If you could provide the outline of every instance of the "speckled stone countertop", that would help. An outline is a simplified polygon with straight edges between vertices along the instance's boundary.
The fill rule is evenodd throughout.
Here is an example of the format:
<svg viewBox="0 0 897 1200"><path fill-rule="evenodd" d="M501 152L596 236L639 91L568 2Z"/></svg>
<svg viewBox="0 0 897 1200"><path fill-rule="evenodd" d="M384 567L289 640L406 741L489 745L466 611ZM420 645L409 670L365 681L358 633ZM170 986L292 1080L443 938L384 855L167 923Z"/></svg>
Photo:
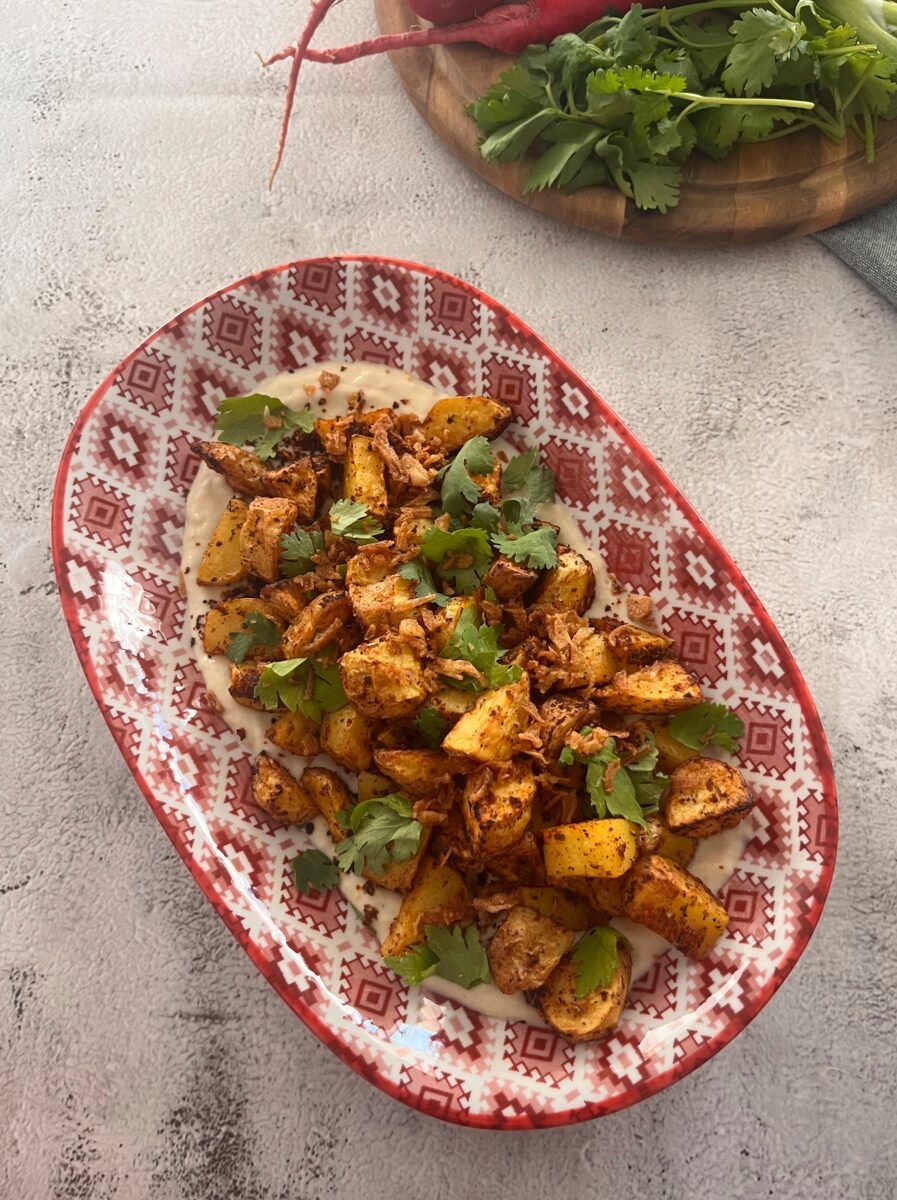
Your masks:
<svg viewBox="0 0 897 1200"><path fill-rule="evenodd" d="M208 0L58 0L53 4L2 3L0 306L3 672L0 873L0 1196L9 1200L302 1200L400 1197L570 1197L887 1200L897 1194L897 925L897 846L893 823L897 640L893 611L897 529L897 313L815 241L736 251L686 253L611 243L550 223L491 190L451 158L407 104L385 61L306 72L288 161L273 193L264 187L280 110L282 75L259 72L251 52L275 48L290 36L305 6L275 0L212 5ZM48 516L55 463L76 413L104 374L144 335L201 295L256 268L303 256L344 251L376 251L443 266L503 300L592 381L695 503L758 590L802 666L828 729L841 788L842 834L838 871L820 930L784 989L727 1050L677 1086L631 1110L582 1127L532 1134L489 1134L445 1126L397 1105L338 1063L279 1001L204 901L132 782L86 689L59 612L48 551ZM373 25L369 4L348 0L330 18L327 41L360 37Z"/></svg>

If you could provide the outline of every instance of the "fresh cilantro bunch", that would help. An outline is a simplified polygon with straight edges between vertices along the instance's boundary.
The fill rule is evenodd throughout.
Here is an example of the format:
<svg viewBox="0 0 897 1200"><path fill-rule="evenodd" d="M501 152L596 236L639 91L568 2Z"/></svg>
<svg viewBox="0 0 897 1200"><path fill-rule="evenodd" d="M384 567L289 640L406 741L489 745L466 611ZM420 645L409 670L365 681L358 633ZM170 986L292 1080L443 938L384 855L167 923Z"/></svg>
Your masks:
<svg viewBox="0 0 897 1200"><path fill-rule="evenodd" d="M220 441L233 445L252 444L258 459L265 461L273 457L280 441L297 430L308 433L312 431L314 418L310 408L294 411L275 398L261 394L253 394L246 396L225 398L220 405L214 422Z"/></svg>
<svg viewBox="0 0 897 1200"><path fill-rule="evenodd" d="M571 957L576 969L576 998L581 999L597 989L609 987L617 971L619 963L619 944L629 946L629 942L622 933L609 926L597 926L586 932L574 948Z"/></svg>
<svg viewBox="0 0 897 1200"><path fill-rule="evenodd" d="M617 750L615 739L609 737L598 752L586 755L576 752L569 746L565 746L560 753L559 762L567 767L577 762L586 766L586 790L596 818L621 817L646 828L645 814L657 810L661 796L669 783L668 777L656 771L658 752L652 735L646 735L647 750L638 757L624 764ZM591 732L591 727L586 726L579 732L585 737Z"/></svg>
<svg viewBox="0 0 897 1200"><path fill-rule="evenodd" d="M414 856L419 846L423 826L413 818L411 803L401 794L390 794L363 801L339 816L341 822L351 835L336 845L336 857L341 869L361 874L366 868L380 874L391 863L404 863Z"/></svg>
<svg viewBox="0 0 897 1200"><path fill-rule="evenodd" d="M446 927L426 926L425 931L426 942L411 948L405 955L398 957L387 956L383 962L407 983L417 985L433 974L466 988L471 988L490 981L488 962L476 925L471 925L463 929L459 926Z"/></svg>
<svg viewBox="0 0 897 1200"><path fill-rule="evenodd" d="M333 712L345 706L347 702L336 663L309 657L301 657L266 664L254 689L254 696L269 710L285 707L292 712L300 711L311 720L319 723L324 712Z"/></svg>
<svg viewBox="0 0 897 1200"><path fill-rule="evenodd" d="M469 607L463 610L452 633L440 652L439 658L463 660L472 664L485 678L487 687L496 687L515 682L521 678L521 669L516 666L506 666L499 661L507 651L499 647L499 638L504 631L500 625L481 626L473 609ZM453 686L461 690L482 691L481 685L471 678L453 679Z"/></svg>
<svg viewBox="0 0 897 1200"><path fill-rule="evenodd" d="M677 204L684 163L696 148L713 158L724 158L736 142L755 142L813 126L836 141L852 130L865 142L867 158L872 161L877 120L897 116L897 39L873 21L862 0L767 0L763 3L726 4L722 12L712 1L644 11L637 3L621 17L606 16L579 34L565 34L548 45L531 45L468 110L483 134L480 149L486 160L520 161L535 147L539 152L524 186L524 193L556 187L568 193L595 184L614 186L641 209L665 211Z"/></svg>
<svg viewBox="0 0 897 1200"><path fill-rule="evenodd" d="M695 750L702 750L711 745L736 753L740 747L740 740L744 733L744 722L723 704L703 703L681 711L670 720L668 728L670 735L684 745Z"/></svg>

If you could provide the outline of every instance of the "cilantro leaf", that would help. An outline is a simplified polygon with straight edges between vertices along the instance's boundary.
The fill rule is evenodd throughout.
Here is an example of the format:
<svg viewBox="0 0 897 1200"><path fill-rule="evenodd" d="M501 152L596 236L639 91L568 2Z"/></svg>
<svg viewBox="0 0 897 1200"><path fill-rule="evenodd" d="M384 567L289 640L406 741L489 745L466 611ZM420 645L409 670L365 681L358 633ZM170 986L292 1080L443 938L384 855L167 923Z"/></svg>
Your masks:
<svg viewBox="0 0 897 1200"><path fill-rule="evenodd" d="M480 493L480 487L471 475L486 475L493 469L495 460L488 442L483 436L477 436L464 443L448 466L442 472L441 498L443 509L454 516L459 516L477 503Z"/></svg>
<svg viewBox="0 0 897 1200"><path fill-rule="evenodd" d="M608 738L599 750L586 756L565 745L559 756L560 765L571 765L576 762L586 765L586 792L597 818L620 817L646 827L645 813L655 810L669 781L667 777L656 772L658 754L652 735L646 738L642 754L623 766L614 738ZM592 730L588 726L579 731L585 736Z"/></svg>
<svg viewBox="0 0 897 1200"><path fill-rule="evenodd" d="M331 528L334 535L351 540L360 545L372 543L384 533L383 526L369 514L368 509L364 504L348 499L340 499L333 504L329 513Z"/></svg>
<svg viewBox="0 0 897 1200"><path fill-rule="evenodd" d="M465 988L471 988L490 981L490 976L487 957L476 926L471 925L464 929L459 926L448 927L426 926L425 931L427 945L436 956L437 962L434 973Z"/></svg>
<svg viewBox="0 0 897 1200"><path fill-rule="evenodd" d="M445 607L449 602L449 597L440 591L431 571L420 557L399 565L397 573L402 577L416 583L415 595L419 598L426 598L439 607Z"/></svg>
<svg viewBox="0 0 897 1200"><path fill-rule="evenodd" d="M501 511L489 502L479 502L474 507L470 516L470 523L472 527L484 530L490 534L497 530L502 517Z"/></svg>
<svg viewBox="0 0 897 1200"><path fill-rule="evenodd" d="M519 535L497 533L492 535L492 543L500 553L513 560L533 569L549 569L557 566L558 558L556 550L557 530L550 527L544 526Z"/></svg>
<svg viewBox="0 0 897 1200"><path fill-rule="evenodd" d="M576 968L576 983L575 994L577 999L582 999L597 989L609 988L619 967L619 942L628 945L627 939L617 930L608 926L596 926L585 933L573 950L571 956Z"/></svg>
<svg viewBox="0 0 897 1200"><path fill-rule="evenodd" d="M334 712L348 704L337 665L329 661L302 657L267 664L261 674L254 690L255 697L270 711L284 706L292 712L300 711L312 720L320 722L323 712Z"/></svg>
<svg viewBox="0 0 897 1200"><path fill-rule="evenodd" d="M324 534L317 530L308 530L300 528L281 537L281 571L284 577L291 578L309 572L313 567L312 556L325 549Z"/></svg>
<svg viewBox="0 0 897 1200"><path fill-rule="evenodd" d="M807 51L806 28L801 21L789 18L780 12L756 7L734 21L729 31L736 41L727 57L722 79L727 91L734 95L756 96L775 79L778 65L782 60L795 59Z"/></svg>
<svg viewBox="0 0 897 1200"><path fill-rule="evenodd" d="M421 555L437 565L437 575L452 584L457 593L469 594L476 590L493 557L488 534L481 528L469 527L448 531L432 526L425 533L420 546Z"/></svg>
<svg viewBox="0 0 897 1200"><path fill-rule="evenodd" d="M305 896L312 890L320 892L331 889L338 884L340 872L328 856L318 849L310 849L300 853L290 863L297 889Z"/></svg>
<svg viewBox="0 0 897 1200"><path fill-rule="evenodd" d="M229 643L226 653L228 658L235 664L241 664L252 649L267 646L276 646L280 640L280 631L276 625L259 612L255 611L247 614L243 622L243 631L231 633L229 637Z"/></svg>
<svg viewBox="0 0 897 1200"><path fill-rule="evenodd" d="M389 794L361 802L350 809L341 823L352 832L350 836L336 845L336 858L342 870L361 874L366 868L380 874L391 862L398 863L406 862L417 852L423 827L413 816L410 802L400 794Z"/></svg>
<svg viewBox="0 0 897 1200"><path fill-rule="evenodd" d="M471 608L465 608L461 614L450 637L440 652L439 658L460 659L471 663L486 678L486 686L495 687L515 682L521 678L521 669L516 666L505 666L499 661L507 651L499 647L498 642L503 630L500 625L478 626L477 617ZM453 686L461 690L482 691L480 684L470 678L453 681Z"/></svg>
<svg viewBox="0 0 897 1200"><path fill-rule="evenodd" d="M427 978L436 972L438 964L438 958L434 951L425 943L411 947L404 956L386 956L383 961L387 967L395 972L407 985L419 985Z"/></svg>
<svg viewBox="0 0 897 1200"><path fill-rule="evenodd" d="M434 707L429 706L420 710L415 719L415 727L422 738L431 749L436 749L440 747L443 739L449 728L449 724Z"/></svg>
<svg viewBox="0 0 897 1200"><path fill-rule="evenodd" d="M707 746L714 745L735 753L740 749L740 740L744 733L744 722L723 704L702 703L677 713L670 721L668 728L672 737L691 749L702 750Z"/></svg>
<svg viewBox="0 0 897 1200"><path fill-rule="evenodd" d="M511 459L502 473L503 515L507 523L525 525L531 522L539 505L553 501L555 496L555 476L551 470L537 461L537 448L533 448ZM522 493L511 499L515 493Z"/></svg>
<svg viewBox="0 0 897 1200"><path fill-rule="evenodd" d="M218 432L220 441L233 445L253 444L258 458L264 461L272 457L279 442L297 429L306 432L312 432L314 417L309 407L296 411L289 408L276 398L256 393L246 396L225 398L220 404L215 420L215 427Z"/></svg>

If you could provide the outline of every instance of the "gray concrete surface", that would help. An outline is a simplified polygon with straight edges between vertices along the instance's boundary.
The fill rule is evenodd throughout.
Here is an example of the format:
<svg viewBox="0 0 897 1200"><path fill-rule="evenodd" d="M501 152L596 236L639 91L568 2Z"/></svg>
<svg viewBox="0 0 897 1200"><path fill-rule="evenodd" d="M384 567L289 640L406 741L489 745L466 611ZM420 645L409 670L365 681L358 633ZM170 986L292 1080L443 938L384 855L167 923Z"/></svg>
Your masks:
<svg viewBox="0 0 897 1200"><path fill-rule="evenodd" d="M280 105L281 76L258 71L251 51L280 45L305 7L293 3L105 0L35 4L0 0L0 105L2 457L2 833L0 850L0 1197L16 1200L256 1200L399 1197L590 1197L885 1200L897 1194L897 1085L894 782L897 397L897 313L815 241L742 251L687 253L613 244L549 223L490 190L449 157L405 102L385 61L307 73L287 165L273 194L264 188ZM48 551L48 514L55 462L75 414L104 373L139 339L195 298L255 268L309 254L370 250L420 259L457 273L505 301L589 378L656 454L728 546L772 612L805 671L826 722L839 774L843 822L839 869L820 931L786 987L735 1044L686 1081L635 1109L581 1128L510 1136L447 1127L395 1105L333 1059L274 996L203 900L131 781L86 690L58 610ZM361 36L373 22L364 0L346 0L329 22L331 39Z"/></svg>

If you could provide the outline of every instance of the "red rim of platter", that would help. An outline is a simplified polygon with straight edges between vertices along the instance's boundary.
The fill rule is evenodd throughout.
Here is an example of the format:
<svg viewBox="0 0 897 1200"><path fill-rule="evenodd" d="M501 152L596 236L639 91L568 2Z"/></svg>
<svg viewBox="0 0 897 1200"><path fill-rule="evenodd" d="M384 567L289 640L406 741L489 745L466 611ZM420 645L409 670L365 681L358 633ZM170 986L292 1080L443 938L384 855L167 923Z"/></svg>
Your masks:
<svg viewBox="0 0 897 1200"><path fill-rule="evenodd" d="M150 337L113 370L85 405L64 450L55 487L52 522L53 556L63 610L92 693L147 801L205 895L272 987L324 1044L361 1075L399 1101L441 1119L482 1128L523 1129L576 1123L627 1107L681 1079L724 1047L763 1008L797 962L819 920L834 870L838 822L835 784L825 737L809 691L773 623L737 567L657 464L594 391L519 319L477 289L437 269L374 255L305 259L254 274L191 306ZM634 987L620 1027L605 1041L574 1046L545 1029L486 1017L456 1003L407 988L379 963L375 943L339 893L298 897L287 876L289 859L306 843L302 830L276 828L248 802L248 758L235 734L202 707L202 681L192 662L177 579L184 503L195 468L188 442L209 435L217 402L277 372L328 359L374 361L409 371L447 393L488 393L509 402L559 478L559 492L618 578L635 592L651 591L662 623L712 695L734 707L747 725L739 762L759 797L750 842L723 893L732 926L708 958L695 965L668 951Z"/></svg>

